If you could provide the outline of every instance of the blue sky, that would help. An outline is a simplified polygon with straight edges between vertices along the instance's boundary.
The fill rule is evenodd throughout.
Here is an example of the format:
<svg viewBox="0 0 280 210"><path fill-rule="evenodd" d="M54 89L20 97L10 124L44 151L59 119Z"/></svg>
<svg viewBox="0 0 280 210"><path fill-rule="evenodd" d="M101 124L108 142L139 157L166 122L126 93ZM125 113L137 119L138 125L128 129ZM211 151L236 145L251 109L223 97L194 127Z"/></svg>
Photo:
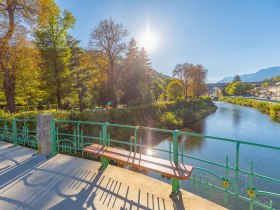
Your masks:
<svg viewBox="0 0 280 210"><path fill-rule="evenodd" d="M204 65L208 72L208 80L214 82L226 76L238 74L251 73L263 68L275 66L280 66L280 0L275 0L158 0L57 0L57 2L62 9L66 9L73 13L77 20L75 29L70 32L77 39L81 40L81 46L86 47L90 33L98 23L101 20L111 17L117 22L121 22L130 33L128 39L134 36L139 43L148 25L156 40L157 45L151 50L150 55L153 67L158 71L168 75L172 75L172 71L176 64L187 62Z"/></svg>

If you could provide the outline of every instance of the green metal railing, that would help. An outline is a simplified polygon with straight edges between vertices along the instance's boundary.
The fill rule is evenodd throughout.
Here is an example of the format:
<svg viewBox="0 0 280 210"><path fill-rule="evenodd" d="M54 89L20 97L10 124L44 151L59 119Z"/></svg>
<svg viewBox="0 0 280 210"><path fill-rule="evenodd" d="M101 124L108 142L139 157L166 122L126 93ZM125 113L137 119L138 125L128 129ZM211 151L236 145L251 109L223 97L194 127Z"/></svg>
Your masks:
<svg viewBox="0 0 280 210"><path fill-rule="evenodd" d="M32 148L37 149L38 146L37 141L36 120L34 119L20 119L14 118L4 119L0 118L0 140L5 141L12 143L13 143L13 146L20 145L26 146Z"/></svg>
<svg viewBox="0 0 280 210"><path fill-rule="evenodd" d="M195 166L191 178L191 185L205 186L205 191L217 192L223 194L226 201L228 195L249 203L249 208L259 207L263 209L273 209L280 208L280 171L276 172L273 176L270 170L266 175L264 170L260 170L261 163L257 161L252 161L253 157L261 155L265 157L273 155L280 160L280 147L237 140L204 135L174 130L169 130L147 127L115 124L94 122L88 122L64 120L52 120L51 124L52 144L52 155L59 153L88 157L88 155L83 153L83 148L88 145L95 143L115 147L120 147L126 150L148 155L155 156L176 162ZM37 149L36 120L32 119L0 119L0 140L11 142L14 146L21 145ZM181 139L190 138L204 139L209 143L214 142L225 145L225 148L233 149L231 153L225 155L224 160L213 160L210 158L206 158L204 154L200 156L196 155L185 149L186 142ZM178 191L180 187L187 183L172 179L172 192ZM167 145L163 148L153 145L154 140L159 143L158 139L169 139ZM248 165L244 164L248 160L244 160L244 151L251 154L249 155ZM107 166L110 161L102 157L101 161L103 166ZM275 168L279 170L279 162L270 163L270 165L275 164ZM254 154L260 149L259 154Z"/></svg>
<svg viewBox="0 0 280 210"><path fill-rule="evenodd" d="M121 147L127 150L150 155L147 151L150 150L156 151L158 157L168 159L178 163L185 163L189 164L195 160L194 171L190 179L195 183L203 184L208 187L215 189L227 195L231 195L236 198L240 199L249 203L251 210L256 206L265 209L274 209L272 200L276 200L276 206L280 204L280 180L274 177L272 177L255 172L253 160L249 162L249 170L241 166L241 159L240 148L245 147L253 151L258 148L267 150L267 155L273 152L280 156L280 147L273 146L237 140L184 132L177 130L169 130L146 127L94 122L88 122L61 120L53 120L51 124L53 141L52 150L54 156L57 152L75 155L85 155L82 150L85 146L95 143L98 143L106 146ZM202 158L187 154L184 149L184 144L181 140L184 136L207 139L209 141L214 141L228 144L229 148L236 148L233 156L235 162L231 165L227 154L225 158L225 163ZM158 148L144 143L143 138L152 132L155 132L169 139L167 148ZM172 186L173 192L179 189L179 184L184 184L175 179L172 179ZM109 160L101 159L102 165L106 167ZM267 186L271 190L265 190ZM217 170L212 170L214 166Z"/></svg>

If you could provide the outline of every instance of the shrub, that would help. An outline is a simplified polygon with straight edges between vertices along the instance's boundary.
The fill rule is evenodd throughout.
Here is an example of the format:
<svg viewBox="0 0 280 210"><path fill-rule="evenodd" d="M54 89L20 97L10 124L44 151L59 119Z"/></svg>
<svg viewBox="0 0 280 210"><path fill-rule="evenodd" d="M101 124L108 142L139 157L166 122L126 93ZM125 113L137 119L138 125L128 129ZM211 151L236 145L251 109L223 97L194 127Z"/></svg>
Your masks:
<svg viewBox="0 0 280 210"><path fill-rule="evenodd" d="M161 121L161 123L164 128L168 128L173 129L179 126L180 124L181 126L181 124L177 118L176 117L174 113L170 112L167 112L163 114L160 121Z"/></svg>
<svg viewBox="0 0 280 210"><path fill-rule="evenodd" d="M205 98L203 99L193 99L189 101L169 102L158 102L154 104L141 106L118 108L120 109L113 109L96 111L90 110L85 110L81 112L73 110L72 111L60 110L33 111L27 112L20 112L13 114L6 113L2 111L0 113L0 118L8 118L12 117L17 118L34 118L40 113L52 113L56 119L69 120L89 121L98 122L105 122L121 124L135 125L139 125L152 127L179 128L188 123L190 123L202 118L217 108L215 106L209 98Z"/></svg>
<svg viewBox="0 0 280 210"><path fill-rule="evenodd" d="M272 104L268 102L255 100L254 99L238 98L224 97L220 97L219 100L222 101L239 105L252 107L257 109L265 113L270 114L273 120L279 121L280 119L280 105L278 104Z"/></svg>

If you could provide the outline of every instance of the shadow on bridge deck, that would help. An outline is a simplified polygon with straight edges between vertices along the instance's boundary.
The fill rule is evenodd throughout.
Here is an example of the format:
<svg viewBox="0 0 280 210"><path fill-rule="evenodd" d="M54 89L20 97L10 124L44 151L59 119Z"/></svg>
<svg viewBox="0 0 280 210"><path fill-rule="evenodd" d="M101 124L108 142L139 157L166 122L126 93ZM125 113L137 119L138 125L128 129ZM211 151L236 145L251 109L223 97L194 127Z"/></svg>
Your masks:
<svg viewBox="0 0 280 210"><path fill-rule="evenodd" d="M211 202L182 190L182 195L176 200L171 200L168 196L171 189L170 185L141 174L128 170L110 165L105 171L98 171L100 163L93 161L62 155L58 155L53 158L46 160L44 156L33 156L34 150L22 147L18 147L8 148L11 144L0 142L0 208L5 210L12 209L29 209L36 210L41 209L60 210L65 209L69 210L90 209L155 209L167 210L172 209L218 210L223 208Z"/></svg>

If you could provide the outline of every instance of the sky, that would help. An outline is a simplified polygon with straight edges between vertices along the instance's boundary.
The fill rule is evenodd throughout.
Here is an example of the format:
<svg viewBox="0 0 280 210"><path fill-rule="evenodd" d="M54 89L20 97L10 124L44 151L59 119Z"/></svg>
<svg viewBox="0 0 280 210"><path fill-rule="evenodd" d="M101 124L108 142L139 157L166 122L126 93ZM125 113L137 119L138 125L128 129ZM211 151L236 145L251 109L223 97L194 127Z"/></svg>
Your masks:
<svg viewBox="0 0 280 210"><path fill-rule="evenodd" d="M61 9L67 9L75 16L76 20L75 28L69 31L75 38L81 40L81 47L87 47L89 35L94 28L100 21L112 17L116 23L121 23L130 32L127 41L134 37L140 46L152 46L149 50L150 58L154 69L171 77L172 71L177 64L188 62L195 64L202 64L208 71L208 77L207 82L215 82L226 76L230 76L238 74L252 73L258 70L274 66L280 66L280 0L78 0L56 0ZM149 27L149 34L147 31Z"/></svg>

